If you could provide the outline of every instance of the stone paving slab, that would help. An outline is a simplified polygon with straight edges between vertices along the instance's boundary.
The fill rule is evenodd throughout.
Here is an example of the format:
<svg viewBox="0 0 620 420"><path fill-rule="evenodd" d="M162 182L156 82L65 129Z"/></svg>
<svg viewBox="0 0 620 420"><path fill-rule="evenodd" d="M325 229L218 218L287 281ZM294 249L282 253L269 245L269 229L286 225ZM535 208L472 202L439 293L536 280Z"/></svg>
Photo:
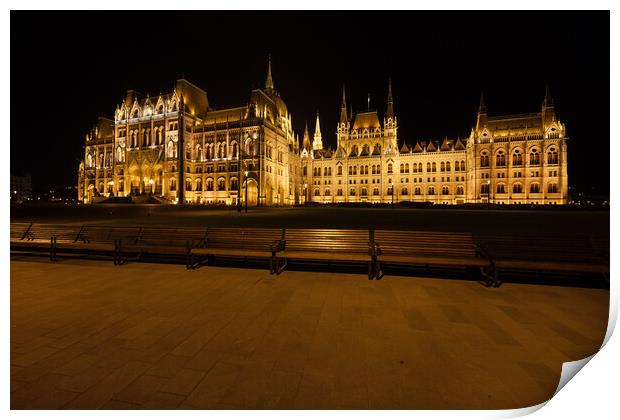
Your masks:
<svg viewBox="0 0 620 420"><path fill-rule="evenodd" d="M599 349L606 330L609 300L608 290L504 283L500 289L487 289L472 281L386 276L382 281L368 281L364 275L288 271L273 277L266 270L211 267L190 271L179 265L132 263L118 267L104 261L65 260L53 264L38 258L24 257L11 260L11 409L340 409L398 409L519 408L547 401L557 386L562 362L584 358Z"/></svg>

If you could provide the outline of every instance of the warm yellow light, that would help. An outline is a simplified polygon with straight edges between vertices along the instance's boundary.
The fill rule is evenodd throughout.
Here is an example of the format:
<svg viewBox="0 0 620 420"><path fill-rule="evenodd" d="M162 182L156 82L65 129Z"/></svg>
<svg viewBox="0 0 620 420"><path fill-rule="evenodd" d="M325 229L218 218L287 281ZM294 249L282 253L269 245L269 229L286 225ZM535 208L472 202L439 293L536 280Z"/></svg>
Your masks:
<svg viewBox="0 0 620 420"><path fill-rule="evenodd" d="M149 179L149 184L152 185L154 184L154 180L153 179Z"/></svg>
<svg viewBox="0 0 620 420"><path fill-rule="evenodd" d="M245 173L246 179L249 173L248 171L245 171Z"/></svg>

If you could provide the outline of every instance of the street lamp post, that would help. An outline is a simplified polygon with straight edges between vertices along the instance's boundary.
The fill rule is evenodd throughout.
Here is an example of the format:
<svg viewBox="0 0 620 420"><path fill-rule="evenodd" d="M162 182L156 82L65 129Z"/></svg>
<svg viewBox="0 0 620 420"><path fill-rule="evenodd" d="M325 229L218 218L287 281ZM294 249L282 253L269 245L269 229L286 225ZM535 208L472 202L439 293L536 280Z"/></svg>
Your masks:
<svg viewBox="0 0 620 420"><path fill-rule="evenodd" d="M491 195L490 180L487 180L487 202L488 206L486 207L490 208L490 199Z"/></svg>
<svg viewBox="0 0 620 420"><path fill-rule="evenodd" d="M304 207L306 207L307 201L307 183L304 183Z"/></svg>
<svg viewBox="0 0 620 420"><path fill-rule="evenodd" d="M247 213L248 207L248 173L249 173L246 169L245 174L245 213Z"/></svg>

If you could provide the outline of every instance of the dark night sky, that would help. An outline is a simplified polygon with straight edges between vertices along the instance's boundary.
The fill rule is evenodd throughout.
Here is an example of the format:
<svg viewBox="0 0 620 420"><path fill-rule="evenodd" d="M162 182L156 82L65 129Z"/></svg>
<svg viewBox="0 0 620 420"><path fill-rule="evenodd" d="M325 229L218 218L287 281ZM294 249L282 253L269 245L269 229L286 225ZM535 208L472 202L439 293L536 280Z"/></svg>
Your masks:
<svg viewBox="0 0 620 420"><path fill-rule="evenodd" d="M418 140L466 137L475 119L480 94L483 90L490 115L539 111L547 81L550 85L559 117L567 126L569 141L569 184L580 191L609 194L609 79L609 12L208 12L11 12L11 172L31 172L35 190L77 184L77 167L86 133L100 116L111 117L128 88L150 95L171 91L174 81L182 75L207 91L211 106L245 103L252 88L264 85L268 53L272 55L274 83L293 116L294 129L301 135L306 118L312 132L317 109L320 113L324 144L335 145L335 125L338 119L342 87L345 83L348 100L356 110L365 110L368 92L371 96L371 106L384 114L388 77L392 78L396 114L399 118L400 140L410 144Z"/></svg>

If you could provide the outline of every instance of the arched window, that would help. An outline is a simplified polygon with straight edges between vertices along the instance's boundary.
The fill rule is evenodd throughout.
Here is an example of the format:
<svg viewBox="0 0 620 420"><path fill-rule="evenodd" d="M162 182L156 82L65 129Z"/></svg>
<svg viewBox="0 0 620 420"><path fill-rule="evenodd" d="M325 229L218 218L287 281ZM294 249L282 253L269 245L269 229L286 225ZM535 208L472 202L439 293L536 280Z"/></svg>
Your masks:
<svg viewBox="0 0 620 420"><path fill-rule="evenodd" d="M464 193L464 191L463 186L457 186L456 193L458 195L463 195Z"/></svg>
<svg viewBox="0 0 620 420"><path fill-rule="evenodd" d="M231 178L230 183L230 190L232 191L236 191L239 189L239 185L238 180L237 178Z"/></svg>
<svg viewBox="0 0 620 420"><path fill-rule="evenodd" d="M150 139L151 141L150 130L151 129L147 129L144 133L144 146L150 146L151 144Z"/></svg>
<svg viewBox="0 0 620 420"><path fill-rule="evenodd" d="M352 187L351 186L349 195L351 196L355 196L355 189L356 188Z"/></svg>
<svg viewBox="0 0 620 420"><path fill-rule="evenodd" d="M156 144L158 145L162 144L163 136L163 127L160 127L156 132Z"/></svg>
<svg viewBox="0 0 620 420"><path fill-rule="evenodd" d="M119 145L119 147L117 147L117 162L122 162L124 161L123 156L122 149Z"/></svg>
<svg viewBox="0 0 620 420"><path fill-rule="evenodd" d="M461 171L465 171L465 161L461 161L460 169Z"/></svg>
<svg viewBox="0 0 620 420"><path fill-rule="evenodd" d="M442 195L449 195L449 187L445 186L443 186L442 189Z"/></svg>
<svg viewBox="0 0 620 420"><path fill-rule="evenodd" d="M376 170L376 174L380 174L381 172L381 166L379 165L377 165Z"/></svg>
<svg viewBox="0 0 620 420"><path fill-rule="evenodd" d="M480 190L481 194L489 194L489 184L487 183L483 183L482 185L481 183L481 188Z"/></svg>
<svg viewBox="0 0 620 420"><path fill-rule="evenodd" d="M408 195L408 189L407 187L403 187L401 190L401 195Z"/></svg>
<svg viewBox="0 0 620 420"><path fill-rule="evenodd" d="M337 173L338 175L342 175L342 166L340 165L336 168L338 169Z"/></svg>
<svg viewBox="0 0 620 420"><path fill-rule="evenodd" d="M254 143L252 139L248 138L245 143L245 151L246 155L250 156L254 155Z"/></svg>
<svg viewBox="0 0 620 420"><path fill-rule="evenodd" d="M554 147L552 147L549 150L548 154L547 152L547 163L551 165L559 164L558 163L558 153Z"/></svg>
<svg viewBox="0 0 620 420"><path fill-rule="evenodd" d="M417 173L417 171L418 167L416 163L413 163L412 167L413 171L413 173Z"/></svg>
<svg viewBox="0 0 620 420"><path fill-rule="evenodd" d="M201 178L197 178L195 181L195 191L202 191L202 180Z"/></svg>
<svg viewBox="0 0 620 420"><path fill-rule="evenodd" d="M173 141L169 141L168 146L168 158L174 159L175 157L176 159L176 149L174 146L174 145Z"/></svg>
<svg viewBox="0 0 620 420"><path fill-rule="evenodd" d="M192 191L192 183L190 178L187 178L185 182L185 190L188 191Z"/></svg>
<svg viewBox="0 0 620 420"><path fill-rule="evenodd" d="M557 193L558 191L557 184L555 183L549 183L548 186L548 193Z"/></svg>
<svg viewBox="0 0 620 420"><path fill-rule="evenodd" d="M375 145L373 149L373 155L380 155L381 153L381 146L377 143Z"/></svg>
<svg viewBox="0 0 620 420"><path fill-rule="evenodd" d="M435 195L435 191L434 187L428 187L428 195Z"/></svg>
<svg viewBox="0 0 620 420"><path fill-rule="evenodd" d="M460 162L459 161L455 161L455 170L457 173L460 169L459 170L460 166Z"/></svg>
<svg viewBox="0 0 620 420"><path fill-rule="evenodd" d="M436 164L435 162L432 162L432 172L436 172L437 169Z"/></svg>
<svg viewBox="0 0 620 420"><path fill-rule="evenodd" d="M501 194L505 193L505 185L503 184L498 184L496 188L496 192L497 194Z"/></svg>
<svg viewBox="0 0 620 420"><path fill-rule="evenodd" d="M219 180L218 178L218 191L225 191L226 189L226 183L224 178L220 178Z"/></svg>
<svg viewBox="0 0 620 420"><path fill-rule="evenodd" d="M362 151L362 155L369 155L369 147L366 143L364 146L363 144Z"/></svg>
<svg viewBox="0 0 620 420"><path fill-rule="evenodd" d="M196 160L201 161L203 160L203 156L202 149L201 145L197 145L196 148Z"/></svg>
<svg viewBox="0 0 620 420"><path fill-rule="evenodd" d="M419 187L415 187L414 194L417 195L421 195L421 188Z"/></svg>
<svg viewBox="0 0 620 420"><path fill-rule="evenodd" d="M530 185L530 193L539 193L540 191L540 185L537 183L533 183L531 184Z"/></svg>
<svg viewBox="0 0 620 420"><path fill-rule="evenodd" d="M318 188L314 190L314 196L320 196L320 191Z"/></svg>
<svg viewBox="0 0 620 420"><path fill-rule="evenodd" d="M138 134L137 130L133 130L131 133L131 146L134 147L138 147Z"/></svg>
<svg viewBox="0 0 620 420"><path fill-rule="evenodd" d="M530 153L530 165L539 165L540 163L540 155L537 149L532 149Z"/></svg>
<svg viewBox="0 0 620 420"><path fill-rule="evenodd" d="M88 154L86 157L86 167L92 167L93 165L93 159L91 154Z"/></svg>
<svg viewBox="0 0 620 420"><path fill-rule="evenodd" d="M523 160L522 156L521 151L517 150L513 152L512 159L513 160L512 162L513 166L520 166L523 164Z"/></svg>
<svg viewBox="0 0 620 420"><path fill-rule="evenodd" d="M450 172L451 170L451 165L449 161L447 162L446 163L446 172Z"/></svg>
<svg viewBox="0 0 620 420"><path fill-rule="evenodd" d="M367 196L368 194L367 195L367 190L364 186L363 188L362 186L360 195L363 196Z"/></svg>
<svg viewBox="0 0 620 420"><path fill-rule="evenodd" d="M350 156L355 157L359 155L358 149L357 145L354 145L351 149Z"/></svg>
<svg viewBox="0 0 620 420"><path fill-rule="evenodd" d="M514 183L516 184L513 184L513 193L522 193L522 184L518 183Z"/></svg>
<svg viewBox="0 0 620 420"><path fill-rule="evenodd" d="M496 166L505 166L506 164L506 157L503 151L501 150L497 152L496 157Z"/></svg>
<svg viewBox="0 0 620 420"><path fill-rule="evenodd" d="M400 165L400 172L401 174L404 173L404 165L402 162Z"/></svg>
<svg viewBox="0 0 620 420"><path fill-rule="evenodd" d="M489 157L486 151L483 151L480 157L480 166L483 167L488 167L489 165Z"/></svg>
<svg viewBox="0 0 620 420"><path fill-rule="evenodd" d="M357 166L353 166L353 175L357 175Z"/></svg>
<svg viewBox="0 0 620 420"><path fill-rule="evenodd" d="M206 191L213 191L214 187L214 180L212 178L208 178L206 182Z"/></svg>
<svg viewBox="0 0 620 420"><path fill-rule="evenodd" d="M440 172L445 172L446 168L445 167L445 162L442 161L440 164Z"/></svg>
<svg viewBox="0 0 620 420"><path fill-rule="evenodd" d="M330 196L331 194L331 193L330 189L326 189L324 195L326 196Z"/></svg>
<svg viewBox="0 0 620 420"><path fill-rule="evenodd" d="M387 173L389 174L393 173L393 167L392 163L390 163L388 164Z"/></svg>
<svg viewBox="0 0 620 420"><path fill-rule="evenodd" d="M233 142L232 145L232 150L233 156L234 158L238 158L238 144L235 142Z"/></svg>
<svg viewBox="0 0 620 420"><path fill-rule="evenodd" d="M373 194L374 196L378 196L379 194L379 188L375 187L373 190Z"/></svg>

